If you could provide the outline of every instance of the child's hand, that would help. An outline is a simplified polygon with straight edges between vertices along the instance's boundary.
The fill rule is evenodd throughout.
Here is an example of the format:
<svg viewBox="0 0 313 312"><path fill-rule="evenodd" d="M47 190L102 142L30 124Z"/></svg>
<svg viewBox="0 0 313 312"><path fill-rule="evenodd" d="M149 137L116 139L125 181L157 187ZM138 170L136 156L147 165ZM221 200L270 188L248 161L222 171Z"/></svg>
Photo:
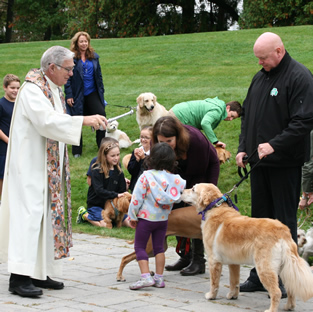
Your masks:
<svg viewBox="0 0 313 312"><path fill-rule="evenodd" d="M129 194L128 192L123 192L125 193L120 193L118 194L118 198L125 196Z"/></svg>
<svg viewBox="0 0 313 312"><path fill-rule="evenodd" d="M138 148L137 147L134 151L134 155L137 161L140 161L140 159L144 159L145 157L144 151L142 149Z"/></svg>
<svg viewBox="0 0 313 312"><path fill-rule="evenodd" d="M135 220L130 220L129 223L130 227L134 229L135 229L137 225L137 221Z"/></svg>

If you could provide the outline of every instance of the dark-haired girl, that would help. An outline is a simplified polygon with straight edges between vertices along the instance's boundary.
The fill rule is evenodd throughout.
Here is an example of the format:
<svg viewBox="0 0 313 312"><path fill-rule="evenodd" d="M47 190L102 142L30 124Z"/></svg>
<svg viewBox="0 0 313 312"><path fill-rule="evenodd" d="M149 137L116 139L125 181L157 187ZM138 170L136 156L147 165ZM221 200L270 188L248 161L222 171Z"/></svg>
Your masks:
<svg viewBox="0 0 313 312"><path fill-rule="evenodd" d="M168 220L168 216L175 202L179 202L181 193L185 187L186 183L178 174L173 174L175 169L176 155L172 148L167 143L159 143L154 145L150 152L150 156L146 160L148 170L144 171L137 181L129 208L128 215L130 219L130 226L136 228L135 239L135 248L136 256L141 272L141 279L129 286L131 290L136 290L144 287L153 286L160 288L165 287L163 276L165 262L164 247L164 243ZM149 269L148 256L146 252L147 242L151 234L152 237L153 249L155 257L156 269L156 274L152 277Z"/></svg>

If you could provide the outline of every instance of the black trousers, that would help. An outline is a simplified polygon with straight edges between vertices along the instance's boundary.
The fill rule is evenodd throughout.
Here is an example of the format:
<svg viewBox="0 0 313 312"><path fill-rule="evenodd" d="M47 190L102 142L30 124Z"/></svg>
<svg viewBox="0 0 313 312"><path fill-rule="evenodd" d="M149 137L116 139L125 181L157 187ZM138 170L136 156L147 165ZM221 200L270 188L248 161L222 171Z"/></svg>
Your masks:
<svg viewBox="0 0 313 312"><path fill-rule="evenodd" d="M300 192L301 190L301 166L280 168L259 166L252 170L250 175L251 183L251 197L252 205L251 216L258 218L268 218L277 219L289 227L293 239L297 244L297 212ZM256 284L260 283L255 267L250 273L249 280Z"/></svg>
<svg viewBox="0 0 313 312"><path fill-rule="evenodd" d="M98 93L96 92L92 92L92 93L84 97L84 107L83 112L84 116L88 116L96 114L106 116L105 110L103 104L102 104ZM83 141L82 135L80 141L80 146L76 146L72 145L72 153L73 155L77 154L82 155ZM96 133L96 142L99 149L101 142L101 141L105 136L106 131L97 130Z"/></svg>

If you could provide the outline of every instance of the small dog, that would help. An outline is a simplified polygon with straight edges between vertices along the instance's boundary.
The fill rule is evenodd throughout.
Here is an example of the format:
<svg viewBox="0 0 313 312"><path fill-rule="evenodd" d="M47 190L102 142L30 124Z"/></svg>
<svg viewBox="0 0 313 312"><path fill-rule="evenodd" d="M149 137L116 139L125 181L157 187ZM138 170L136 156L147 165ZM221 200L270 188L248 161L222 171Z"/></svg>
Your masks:
<svg viewBox="0 0 313 312"><path fill-rule="evenodd" d="M303 237L301 241L298 240L298 246L302 248L299 248L299 254L303 256L301 257L306 260L308 263L308 260L309 256L313 256L313 228L309 228L311 229L308 229L303 240ZM302 237L301 232L299 233L301 231L305 232L303 230L299 230L298 229L298 236L299 238L299 234L301 235L300 237Z"/></svg>
<svg viewBox="0 0 313 312"><path fill-rule="evenodd" d="M166 233L166 237L175 235L176 236L191 238L202 239L201 226L201 216L199 216L194 206L189 206L187 207L181 208L173 210L169 215L168 220L168 225ZM136 255L134 251L122 258L118 272L116 277L117 281L124 281L126 280L123 275L123 271L126 265L130 262L136 259ZM150 237L147 244L146 251L149 257L153 257L153 250L151 237ZM164 250L167 251L167 242L165 238Z"/></svg>
<svg viewBox="0 0 313 312"><path fill-rule="evenodd" d="M105 204L105 206L101 213L103 220L107 223L106 227L112 229L112 219L115 223L117 228L121 227L124 215L128 212L128 210L132 195L130 193L126 193L125 195L121 197L117 197L111 200L107 200Z"/></svg>
<svg viewBox="0 0 313 312"><path fill-rule="evenodd" d="M231 156L231 153L227 150L226 149L219 146L215 146L216 151L220 162L220 164L224 164L227 160L228 162Z"/></svg>
<svg viewBox="0 0 313 312"><path fill-rule="evenodd" d="M307 241L305 237L306 234L304 230L298 228L297 231L297 235L298 247L299 249L302 248ZM300 252L299 253L300 255Z"/></svg>
<svg viewBox="0 0 313 312"><path fill-rule="evenodd" d="M145 92L147 93L141 93L137 98L137 103L136 120L139 126L140 130L145 126L153 126L157 120L159 118L163 116L167 116L168 112L163 105L162 105L157 102L157 98L154 94L150 92Z"/></svg>
<svg viewBox="0 0 313 312"><path fill-rule="evenodd" d="M278 275L280 276L287 291L288 300L284 310L293 310L295 306L296 296L305 301L313 296L313 276L310 268L304 259L297 254L297 246L292 239L289 228L277 220L265 218L260 219L243 216L236 210L225 202L226 198L215 185L207 183L195 184L192 189L183 190L181 199L195 206L198 212L202 212L203 216L201 225L204 244L209 263L211 290L205 295L205 299L216 299L223 264L228 264L230 275L230 291L227 295L227 299L237 299L239 292L240 264L251 264L255 266L263 286L268 290L271 300L271 304L268 312L277 312L281 296L281 292L278 286ZM217 199L218 203L214 204Z"/></svg>
<svg viewBox="0 0 313 312"><path fill-rule="evenodd" d="M111 137L117 140L118 140L120 149L121 148L127 148L133 144L139 142L139 140L132 142L126 133L118 129L118 127L119 123L115 120L109 123L108 124L106 130L106 137Z"/></svg>

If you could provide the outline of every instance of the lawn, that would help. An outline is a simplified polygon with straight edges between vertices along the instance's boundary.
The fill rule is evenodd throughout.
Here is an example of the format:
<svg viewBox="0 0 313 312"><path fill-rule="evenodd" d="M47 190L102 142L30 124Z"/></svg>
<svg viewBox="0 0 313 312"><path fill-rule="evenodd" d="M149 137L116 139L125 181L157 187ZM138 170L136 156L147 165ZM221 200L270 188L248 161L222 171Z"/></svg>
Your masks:
<svg viewBox="0 0 313 312"><path fill-rule="evenodd" d="M129 111L129 107L136 107L136 97L143 92L152 92L156 94L159 102L169 110L174 104L184 101L196 100L217 96L226 102L233 100L243 102L252 78L260 68L252 50L256 38L268 29L245 30L155 37L117 39L95 39L90 42L99 55L105 89L105 99L109 104L106 109L107 117L112 117ZM86 204L87 187L86 174L90 160L98 153L94 134L90 128L85 127L83 131L84 143L83 156L78 159L70 158L72 186L73 222L73 231L83 232L129 239L133 237L133 230L124 228L111 230L96 228L87 224L75 225L77 207ZM9 73L14 73L23 79L30 68L39 67L41 55L48 48L54 45L70 46L70 41L48 41L5 44L1 44L0 54L3 64L0 69L0 78ZM313 71L312 54L312 34L313 26L270 28L281 37L290 55ZM228 191L240 180L235 162L235 157L238 145L238 138L240 131L240 119L230 122L222 122L216 130L217 137L227 144L227 148L232 154L231 161L221 166L221 172L218 185L222 192ZM250 215L250 201L249 180L242 183L237 189L238 205L242 214ZM134 114L119 119L119 128L127 133L132 140L139 138L139 130ZM121 156L131 152L135 146L121 151ZM3 90L0 90L0 96L3 96ZM304 228L310 225L306 222ZM126 177L130 175L125 171Z"/></svg>

